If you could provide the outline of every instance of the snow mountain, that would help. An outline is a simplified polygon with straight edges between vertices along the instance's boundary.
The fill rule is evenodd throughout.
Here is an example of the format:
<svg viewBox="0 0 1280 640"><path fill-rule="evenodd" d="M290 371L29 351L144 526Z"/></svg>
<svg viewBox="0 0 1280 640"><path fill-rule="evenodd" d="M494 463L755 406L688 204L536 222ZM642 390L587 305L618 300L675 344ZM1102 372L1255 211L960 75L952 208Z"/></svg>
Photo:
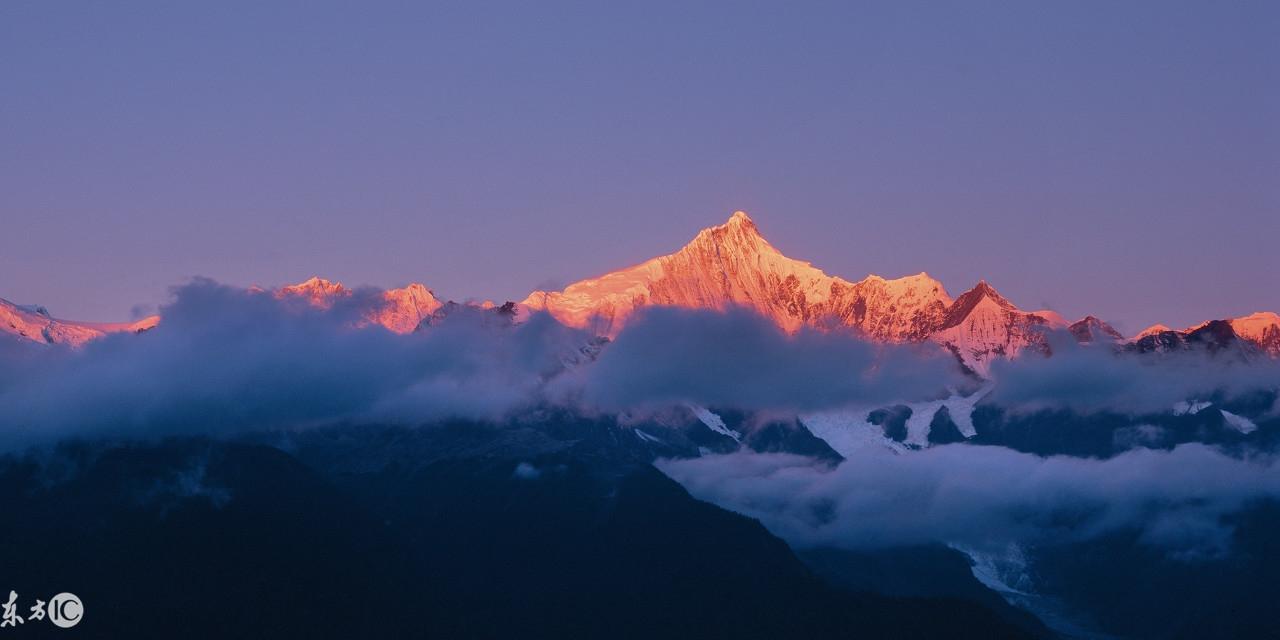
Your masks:
<svg viewBox="0 0 1280 640"><path fill-rule="evenodd" d="M958 298L948 310L942 322L928 338L951 350L965 366L982 375L987 373L993 360L1003 357L1015 357L1026 351L1033 351L1042 355L1050 355L1043 333L1050 328L1065 329L1065 323L1055 314L1023 312L1002 296L984 280Z"/></svg>
<svg viewBox="0 0 1280 640"><path fill-rule="evenodd" d="M380 325L396 333L404 334L413 332L422 323L430 318L445 305L428 288L418 282L403 287L381 291L382 303L366 313L365 323ZM274 292L278 298L300 298L319 308L329 308L339 300L353 296L353 291L340 283L317 277L313 277L301 283L281 287Z"/></svg>
<svg viewBox="0 0 1280 640"><path fill-rule="evenodd" d="M1069 325L1068 329L1079 343L1119 343L1124 341L1124 336L1109 324L1089 314L1089 316Z"/></svg>
<svg viewBox="0 0 1280 640"><path fill-rule="evenodd" d="M681 250L625 269L575 283L558 292L535 291L521 303L528 309L546 311L565 324L591 330L609 337L616 335L635 311L650 304L720 310L733 306L749 307L770 319L786 331L795 331L803 327L827 328L850 327L876 339L893 342L922 340L941 321L951 300L941 283L924 273L890 280L873 275L854 283L827 274L807 262L788 258L771 245L745 212L738 211L724 224L703 230Z"/></svg>
<svg viewBox="0 0 1280 640"><path fill-rule="evenodd" d="M854 283L826 273L807 262L789 258L772 246L745 212L738 211L726 223L702 230L690 243L674 253L652 259L632 267L575 283L558 292L534 291L521 305L528 310L544 310L564 323L612 338L638 309L652 305L721 310L735 305L751 308L791 333L805 327L827 330L848 329L870 339L893 343L933 340L951 351L970 369L984 375L994 358L1014 356L1028 350L1047 354L1044 329L1066 329L1068 324L1052 311L1024 312L983 281L954 301L940 282L923 273L890 280L874 274ZM1091 316L1078 322L1081 335L1120 336L1108 325Z"/></svg>
<svg viewBox="0 0 1280 640"><path fill-rule="evenodd" d="M1162 353L1196 349L1202 349L1211 353L1226 353L1245 358L1261 354L1275 358L1280 356L1280 315L1268 312L1260 312L1245 316L1223 320L1211 320L1180 330L1175 330L1163 325L1155 325L1141 332L1125 347L1130 350L1145 353Z"/></svg>
<svg viewBox="0 0 1280 640"><path fill-rule="evenodd" d="M30 305L19 305L0 298L0 333L7 333L17 338L45 344L58 344L78 347L107 333L124 332L140 332L154 327L160 319L157 315L128 323L100 323L73 321L53 318L45 307Z"/></svg>
<svg viewBox="0 0 1280 640"><path fill-rule="evenodd" d="M544 311L564 324L590 331L603 338L614 338L642 307L663 306L717 310L738 307L750 308L789 333L805 329L852 332L868 339L891 343L935 343L950 351L966 368L985 378L993 361L1029 353L1050 355L1047 331L1066 331L1079 342L1143 352L1164 352L1201 344L1215 350L1235 341L1274 357L1280 357L1280 316L1265 311L1238 318L1208 322L1181 331L1157 324L1126 342L1116 329L1091 315L1070 324L1053 311L1023 311L983 280L954 300L942 284L925 273L890 279L873 274L854 282L830 275L808 262L787 257L765 239L753 219L740 210L722 224L704 229L679 250L621 270L576 282L559 291L536 291L497 317L518 321L534 311ZM26 340L78 346L108 332L145 330L158 323L158 316L131 323L88 323L55 319L41 307L21 306L0 299L0 331ZM358 326L379 325L402 335L433 324L456 311L422 284L378 291L382 303L371 306ZM277 298L298 298L323 309L357 294L340 283L317 277L269 291ZM500 311L489 302L464 307Z"/></svg>
<svg viewBox="0 0 1280 640"><path fill-rule="evenodd" d="M1236 335L1254 345L1264 352L1273 357L1280 357L1280 315L1272 312L1258 312L1250 315L1228 320Z"/></svg>

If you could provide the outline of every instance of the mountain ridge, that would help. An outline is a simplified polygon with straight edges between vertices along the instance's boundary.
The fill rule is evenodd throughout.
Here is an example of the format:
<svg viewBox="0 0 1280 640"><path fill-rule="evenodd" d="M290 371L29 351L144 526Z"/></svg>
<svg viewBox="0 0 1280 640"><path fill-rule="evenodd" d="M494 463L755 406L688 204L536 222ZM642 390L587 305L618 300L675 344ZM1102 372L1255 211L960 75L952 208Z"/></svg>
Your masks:
<svg viewBox="0 0 1280 640"><path fill-rule="evenodd" d="M847 326L883 342L919 341L938 320L952 300L941 283L924 273L891 280L873 274L856 283L825 273L808 262L787 257L767 242L747 213L738 210L723 224L701 230L691 242L674 252L616 271L573 283L559 292L535 291L520 304L529 310L546 311L564 324L592 330L612 338L624 327L628 316L643 306L659 305L722 310L731 306L751 307L790 333L804 326L828 329Z"/></svg>
<svg viewBox="0 0 1280 640"><path fill-rule="evenodd" d="M19 305L0 297L0 333L6 333L18 338L40 343L65 345L79 347L108 333L127 332L138 333L154 327L159 321L159 316L150 316L133 322L105 323L74 321L54 317L43 307L36 305Z"/></svg>
<svg viewBox="0 0 1280 640"><path fill-rule="evenodd" d="M871 340L890 343L935 342L954 353L967 368L984 375L994 360L1030 352L1049 355L1045 331L1066 330L1081 344L1126 344L1142 350L1163 350L1187 343L1187 338L1215 320L1179 331L1157 324L1129 339L1092 314L1070 323L1051 310L1025 311L1003 296L985 278L953 300L942 283L923 272L893 279L871 274L856 282L829 274L809 262L788 257L768 242L747 212L736 211L722 224L704 228L677 251L568 285L559 291L535 290L513 308L520 317L542 310L564 324L614 338L638 310L652 305L714 310L743 307L756 311L790 334L803 329L850 331ZM92 323L56 319L42 307L19 305L0 299L0 331L31 341L77 347L113 331L145 331L161 321L157 315L133 323ZM383 303L368 311L357 326L377 324L397 333L411 333L445 310L447 303L423 284L414 283L401 288L378 290ZM1280 314L1259 312L1223 320L1235 336L1273 357L1280 357ZM323 309L355 293L342 284L316 276L302 282L269 290L277 298L298 298ZM486 301L480 308L495 307Z"/></svg>

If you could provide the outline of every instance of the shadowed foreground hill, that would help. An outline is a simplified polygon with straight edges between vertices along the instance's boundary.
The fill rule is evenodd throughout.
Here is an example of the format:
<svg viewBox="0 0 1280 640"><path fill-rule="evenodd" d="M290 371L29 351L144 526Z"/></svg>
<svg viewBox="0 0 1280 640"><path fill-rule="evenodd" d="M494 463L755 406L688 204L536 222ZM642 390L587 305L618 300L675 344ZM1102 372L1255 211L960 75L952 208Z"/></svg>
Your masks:
<svg viewBox="0 0 1280 640"><path fill-rule="evenodd" d="M1023 633L976 604L939 598L896 598L838 590L814 576L785 545L754 521L691 498L681 487L623 448L601 446L611 435L567 438L574 430L495 429L470 425L432 429L335 429L273 439L271 444L178 440L146 445L64 446L55 454L7 460L0 470L6 507L0 514L0 573L24 605L61 591L73 591L85 601L86 618L77 630L87 637L861 637L1021 637ZM24 638L67 632L37 621L23 626Z"/></svg>

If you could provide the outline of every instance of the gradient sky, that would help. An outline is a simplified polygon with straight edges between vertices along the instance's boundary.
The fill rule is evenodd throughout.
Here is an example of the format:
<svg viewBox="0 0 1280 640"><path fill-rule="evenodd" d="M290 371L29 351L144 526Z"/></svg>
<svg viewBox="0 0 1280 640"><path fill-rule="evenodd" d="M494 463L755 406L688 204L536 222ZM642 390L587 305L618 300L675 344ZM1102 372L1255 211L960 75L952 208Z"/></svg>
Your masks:
<svg viewBox="0 0 1280 640"><path fill-rule="evenodd" d="M398 285L420 280L447 298L521 299L532 288L566 283L676 249L698 230L745 208L779 249L848 279L929 271L957 295L983 277L1023 308L1053 307L1071 318L1093 312L1130 331L1280 307L1280 4L1272 2L732 3L353 2L59 3L33 1L0 4L0 298L45 305L62 318L110 320L165 300L167 287L197 274L239 284L278 284L318 274L350 284Z"/></svg>

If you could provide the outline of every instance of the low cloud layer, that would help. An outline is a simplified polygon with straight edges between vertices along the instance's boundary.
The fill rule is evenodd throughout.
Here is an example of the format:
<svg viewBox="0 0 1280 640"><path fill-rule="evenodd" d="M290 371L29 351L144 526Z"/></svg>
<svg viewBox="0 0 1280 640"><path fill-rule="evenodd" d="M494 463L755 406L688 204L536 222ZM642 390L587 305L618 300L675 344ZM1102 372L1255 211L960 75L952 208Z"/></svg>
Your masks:
<svg viewBox="0 0 1280 640"><path fill-rule="evenodd" d="M162 324L142 335L112 334L76 350L0 338L0 451L71 437L223 433L359 421L415 424L451 418L498 420L533 405L558 404L587 412L621 412L693 404L786 414L932 398L967 384L954 358L935 345L889 345L866 342L846 333L803 330L790 336L762 317L741 309L720 312L653 307L637 315L615 341L600 348L587 333L561 325L545 314L534 314L512 327L497 311L462 307L425 330L402 336L362 321L383 298L377 289L359 289L321 310L304 301L197 280L174 290L173 301L161 308ZM1081 410L1166 411L1176 402L1220 391L1280 387L1280 367L1270 360L1244 364L1197 355L1139 358L1064 343L1050 359L1027 357L992 368L998 384L987 400L1015 407L1062 406Z"/></svg>
<svg viewBox="0 0 1280 640"><path fill-rule="evenodd" d="M992 374L997 383L989 401L1016 408L1066 408L1082 412L1107 411L1132 414L1168 411L1177 402L1209 398L1216 393L1231 397L1262 389L1280 389L1280 362L1260 355L1246 360L1232 353L1211 355L1202 350L1157 354L1114 353L1109 345L1080 345L1064 333L1051 336L1054 354L1051 358L1030 357L993 363Z"/></svg>
<svg viewBox="0 0 1280 640"><path fill-rule="evenodd" d="M423 331L401 336L361 321L373 307L384 303L377 289L360 289L321 310L298 298L279 299L262 291L245 291L202 279L175 289L173 302L161 308L162 324L142 335L112 334L76 350L5 341L0 348L0 450L69 437L172 435L186 433L229 433L258 428L290 428L343 421L418 423L457 417L492 421L534 404L558 403L593 412L692 402L754 408L800 409L826 406L871 397L899 397L905 390L934 394L959 378L954 363L934 350L876 346L846 335L807 333L789 337L766 320L741 310L727 313L656 310L640 318L595 360L593 337L538 313L513 326L496 311L463 306Z"/></svg>
<svg viewBox="0 0 1280 640"><path fill-rule="evenodd" d="M227 433L256 428L284 428L352 419L421 421L451 417L493 418L534 397L544 378L560 368L560 357L588 338L541 315L515 328L459 314L424 332L401 336L376 326L353 328L371 304L380 304L376 291L359 291L328 309L317 309L297 299L280 300L268 294L234 289L204 279L176 289L173 302L161 309L163 323L143 335L114 334L88 344L83 350L8 344L0 354L0 449L74 436L140 436L191 433Z"/></svg>
<svg viewBox="0 0 1280 640"><path fill-rule="evenodd" d="M583 380L585 398L594 404L614 410L644 405L667 405L687 402L752 410L817 410L870 400L919 399L939 394L948 387L965 383L955 359L935 345L884 345L861 340L847 334L802 330L793 336L783 333L769 319L742 309L721 313L659 307L645 310L618 336Z"/></svg>
<svg viewBox="0 0 1280 640"><path fill-rule="evenodd" d="M1186 558L1217 556L1230 546L1231 527L1223 518L1255 499L1280 497L1280 467L1275 458L1240 460L1206 446L1193 444L1166 451L1138 449L1107 460L1061 457L1043 458L998 447L951 445L901 455L869 449L831 469L802 457L783 454L740 454L658 462L661 469L699 498L762 521L773 532L799 547L829 546L868 549L943 542L971 549L1001 551L1010 545L1082 541L1122 530L1139 531L1142 542Z"/></svg>
<svg viewBox="0 0 1280 640"><path fill-rule="evenodd" d="M652 309L639 315L613 343L600 347L591 336L538 313L513 326L496 311L464 307L416 334L401 335L359 322L382 298L377 290L359 290L326 309L199 279L176 290L159 326L142 335L112 334L78 350L0 339L0 452L70 438L221 434L346 422L424 423L452 418L499 420L537 405L558 404L585 411L617 412L690 403L768 412L790 413L929 397L966 382L953 359L932 345L902 346L872 344L844 334L803 331L791 336L752 313ZM1126 529L1141 531L1142 541L1186 556L1213 555L1228 546L1231 532L1223 517L1255 499L1280 496L1280 471L1274 458L1237 460L1203 445L1185 445L1170 451L1134 450L1107 460L1033 456L997 447L950 445L899 455L871 446L833 469L790 455L738 454L660 463L663 470L704 499L760 519L771 529L798 546L829 545L864 548L945 541L971 549L1088 538ZM1276 363L1186 354L1143 358L1065 344L1049 359L1030 357L994 366L995 389L986 400L1013 407L1063 407L1086 411L1166 411L1178 400L1280 386Z"/></svg>

